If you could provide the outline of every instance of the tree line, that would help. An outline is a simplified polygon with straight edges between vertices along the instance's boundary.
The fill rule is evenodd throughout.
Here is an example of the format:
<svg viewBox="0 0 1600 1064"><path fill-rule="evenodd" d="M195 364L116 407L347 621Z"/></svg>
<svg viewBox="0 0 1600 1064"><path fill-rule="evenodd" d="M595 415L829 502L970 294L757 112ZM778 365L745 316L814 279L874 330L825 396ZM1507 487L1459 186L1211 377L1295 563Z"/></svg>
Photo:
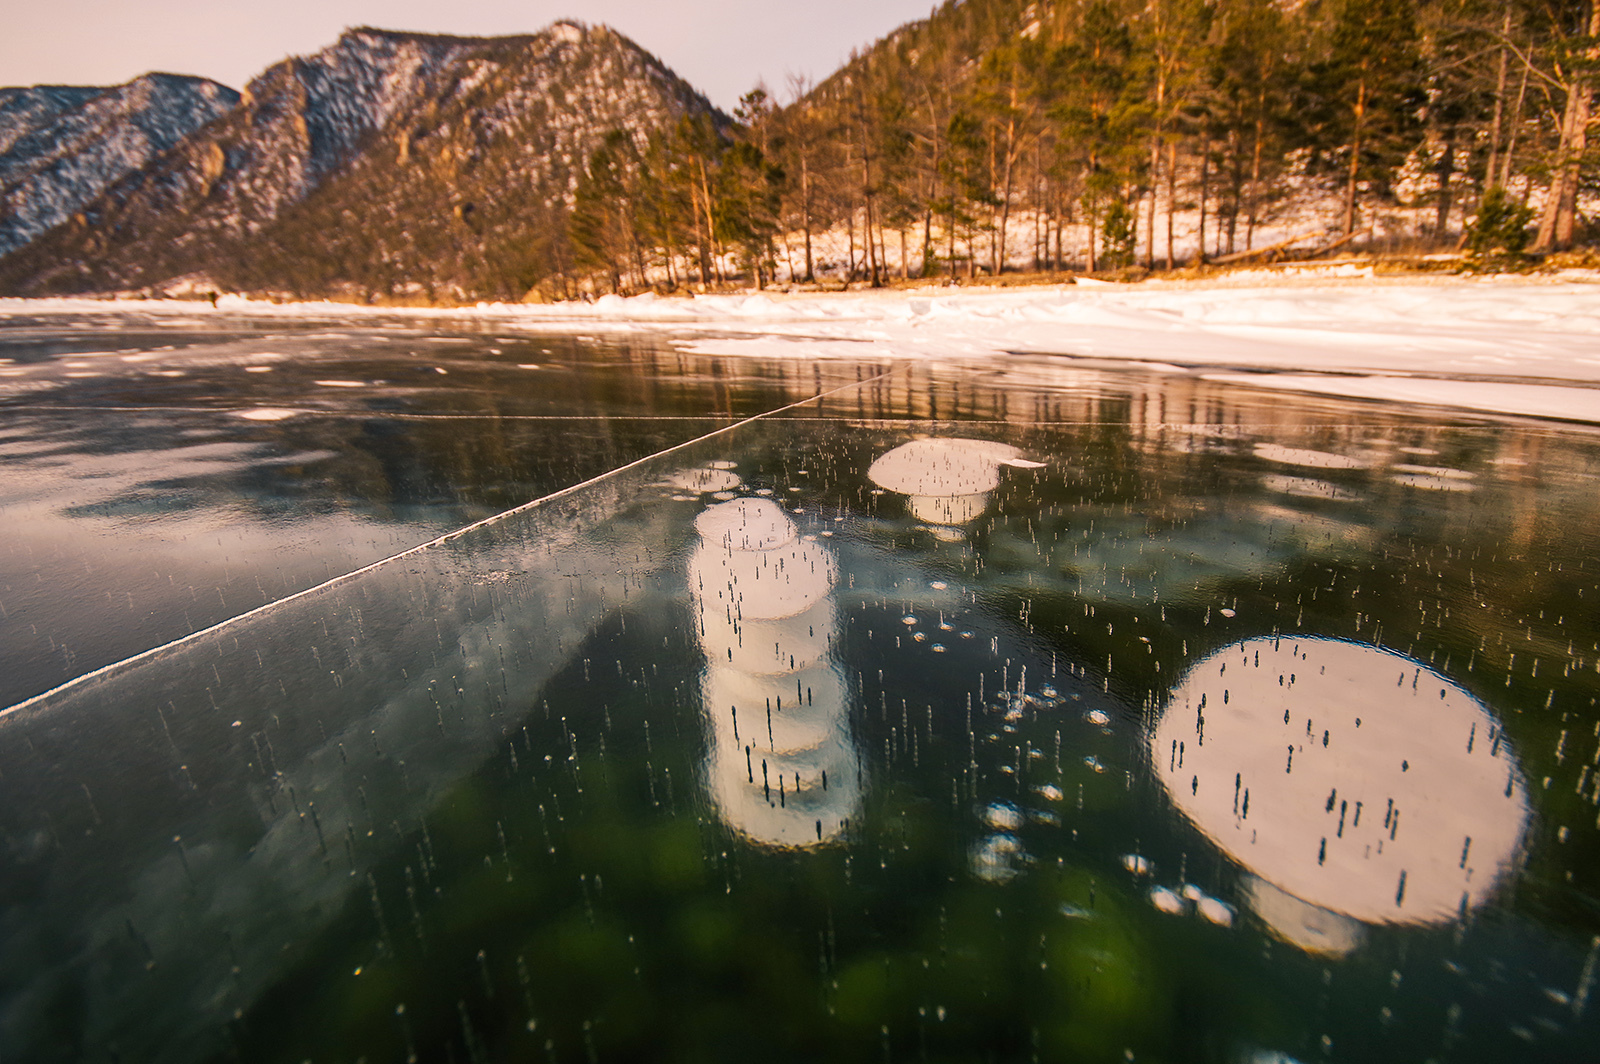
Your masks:
<svg viewBox="0 0 1600 1064"><path fill-rule="evenodd" d="M1588 135L1600 69L1600 5L1588 0L953 0L852 59L819 86L793 81L783 107L762 87L744 97L731 125L700 114L643 139L617 130L587 159L566 224L573 281L612 292L724 282L734 270L761 286L778 277L814 280L823 269L822 234L844 251L827 253L837 274L875 284L900 276L1035 270L1157 268L1258 252L1264 229L1312 197L1339 208L1323 247L1361 240L1378 212L1400 206L1425 219L1410 235L1425 245L1552 253L1594 239L1584 207L1600 176Z"/></svg>

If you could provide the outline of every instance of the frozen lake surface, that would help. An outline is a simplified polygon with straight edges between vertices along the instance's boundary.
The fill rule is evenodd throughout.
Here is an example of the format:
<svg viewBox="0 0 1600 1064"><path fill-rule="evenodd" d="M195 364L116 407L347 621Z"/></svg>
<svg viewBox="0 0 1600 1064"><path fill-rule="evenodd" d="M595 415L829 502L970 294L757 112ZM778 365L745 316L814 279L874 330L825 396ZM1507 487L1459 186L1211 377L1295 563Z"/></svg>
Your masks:
<svg viewBox="0 0 1600 1064"><path fill-rule="evenodd" d="M1080 359L917 360L840 337L738 336L440 320L14 313L0 332L0 705L0 966L0 1058L39 1060L953 1059L1305 1061L1589 1060L1600 962L1600 435L1585 427L1249 387L1168 361L1145 368Z"/></svg>

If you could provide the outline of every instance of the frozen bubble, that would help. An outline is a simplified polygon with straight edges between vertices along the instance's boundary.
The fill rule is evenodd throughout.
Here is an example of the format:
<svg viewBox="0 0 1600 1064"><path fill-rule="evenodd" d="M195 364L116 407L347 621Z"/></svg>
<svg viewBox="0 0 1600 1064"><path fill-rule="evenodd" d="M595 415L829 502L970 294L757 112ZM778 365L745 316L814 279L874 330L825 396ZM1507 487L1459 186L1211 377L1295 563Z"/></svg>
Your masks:
<svg viewBox="0 0 1600 1064"><path fill-rule="evenodd" d="M1355 469L1370 466L1370 462L1362 458L1306 449L1289 448L1274 444L1257 444L1254 449L1255 456L1268 461L1308 468L1333 469Z"/></svg>
<svg viewBox="0 0 1600 1064"><path fill-rule="evenodd" d="M1301 1064L1298 1060L1290 1055L1281 1051L1261 1048L1255 1048L1249 1050L1239 1058L1242 1064Z"/></svg>
<svg viewBox="0 0 1600 1064"><path fill-rule="evenodd" d="M1109 724L1111 719L1108 713L1099 709L1091 709L1084 713L1084 718L1088 723L1103 727Z"/></svg>
<svg viewBox="0 0 1600 1064"><path fill-rule="evenodd" d="M911 512L919 519L934 525L951 526L964 524L978 517L988 505L988 494L999 485L999 469L1006 465L1035 468L1040 465L1023 459L1018 448L994 442L960 438L915 439L876 458L867 472L870 479L880 489L907 495Z"/></svg>
<svg viewBox="0 0 1600 1064"><path fill-rule="evenodd" d="M709 467L676 471L667 477L667 485L686 491L709 493L732 491L740 487L742 483L741 479L736 475L721 469Z"/></svg>
<svg viewBox="0 0 1600 1064"><path fill-rule="evenodd" d="M365 386L365 382L359 381L339 379L320 379L314 381L315 385L326 387L351 388L356 388Z"/></svg>
<svg viewBox="0 0 1600 1064"><path fill-rule="evenodd" d="M1475 475L1466 471L1440 467L1431 467L1399 464L1393 467L1395 475L1393 479L1396 483L1427 490L1469 492L1476 490Z"/></svg>
<svg viewBox="0 0 1600 1064"><path fill-rule="evenodd" d="M1177 811L1261 881L1247 896L1252 909L1281 937L1320 952L1339 952L1360 939L1347 923L1400 924L1445 922L1489 899L1516 858L1528 818L1527 788L1508 742L1482 742L1497 726L1496 718L1472 693L1415 659L1370 645L1323 638L1262 636L1233 644L1196 663L1176 686L1150 739L1152 761ZM1396 687L1395 677L1419 679L1426 672L1427 682ZM1243 660L1248 668L1223 672L1221 665Z"/></svg>
<svg viewBox="0 0 1600 1064"><path fill-rule="evenodd" d="M1201 896L1196 903L1196 910L1198 914L1209 922L1222 927L1232 927L1235 914L1233 907L1217 899L1207 896Z"/></svg>
<svg viewBox="0 0 1600 1064"><path fill-rule="evenodd" d="M258 421L280 421L298 416L301 412L294 409L262 407L236 412L236 416L247 420Z"/></svg>
<svg viewBox="0 0 1600 1064"><path fill-rule="evenodd" d="M993 803L984 810L983 817L986 824L997 830L1011 831L1021 826L1023 818L1019 810L1009 803Z"/></svg>
<svg viewBox="0 0 1600 1064"><path fill-rule="evenodd" d="M1015 837L1005 834L996 834L985 838L972 854L972 871L978 878L995 883L1007 882L1018 874L1014 864L1022 852L1021 844Z"/></svg>
<svg viewBox="0 0 1600 1064"><path fill-rule="evenodd" d="M915 626L918 622L918 618L913 615L907 615L902 618L902 623L908 626Z"/></svg>
<svg viewBox="0 0 1600 1064"><path fill-rule="evenodd" d="M1164 887L1157 886L1152 888L1149 893L1150 901L1158 911L1170 914L1181 914L1185 908L1184 900L1176 893Z"/></svg>
<svg viewBox="0 0 1600 1064"><path fill-rule="evenodd" d="M1129 853L1121 856L1121 864L1126 870L1135 875L1148 875L1152 869L1151 861L1141 855Z"/></svg>
<svg viewBox="0 0 1600 1064"><path fill-rule="evenodd" d="M1231 608L1222 608L1219 612L1224 618L1232 618L1236 616L1236 611Z"/></svg>
<svg viewBox="0 0 1600 1064"><path fill-rule="evenodd" d="M1362 497L1359 493L1326 481L1303 477L1278 475L1274 474L1261 477L1262 486L1270 491L1302 498L1323 499L1338 501L1356 501Z"/></svg>
<svg viewBox="0 0 1600 1064"><path fill-rule="evenodd" d="M792 521L776 503L763 498L744 498L709 507L695 519L695 530L709 542L728 545L734 551L760 551L773 550L798 538L798 531Z"/></svg>
<svg viewBox="0 0 1600 1064"><path fill-rule="evenodd" d="M1035 789L1036 794L1045 799L1051 801L1059 801L1062 797L1062 793L1060 789L1052 784L1044 784Z"/></svg>

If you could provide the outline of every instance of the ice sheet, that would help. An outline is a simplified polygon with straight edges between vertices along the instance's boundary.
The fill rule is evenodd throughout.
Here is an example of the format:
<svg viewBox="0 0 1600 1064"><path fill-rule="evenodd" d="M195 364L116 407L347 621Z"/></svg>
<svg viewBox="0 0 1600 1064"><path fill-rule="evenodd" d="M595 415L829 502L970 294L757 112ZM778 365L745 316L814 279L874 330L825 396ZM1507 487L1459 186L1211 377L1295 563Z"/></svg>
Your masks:
<svg viewBox="0 0 1600 1064"><path fill-rule="evenodd" d="M0 317L46 313L133 313L191 318L212 315L363 319L382 317L492 320L507 331L694 332L680 343L695 352L716 355L861 356L867 344L876 358L990 359L1019 354L1061 356L1055 368L1072 373L1074 358L1119 361L1168 372L1216 373L1214 378L1263 386L1521 415L1600 422L1600 275L1587 273L1552 279L1496 278L1388 281L1327 270L1296 278L1257 270L1212 283L1083 284L999 290L940 287L889 292L783 294L779 292L684 298L607 296L595 302L552 305L479 304L470 308L394 309L319 303L278 305L225 296L215 308L186 301L0 300Z"/></svg>

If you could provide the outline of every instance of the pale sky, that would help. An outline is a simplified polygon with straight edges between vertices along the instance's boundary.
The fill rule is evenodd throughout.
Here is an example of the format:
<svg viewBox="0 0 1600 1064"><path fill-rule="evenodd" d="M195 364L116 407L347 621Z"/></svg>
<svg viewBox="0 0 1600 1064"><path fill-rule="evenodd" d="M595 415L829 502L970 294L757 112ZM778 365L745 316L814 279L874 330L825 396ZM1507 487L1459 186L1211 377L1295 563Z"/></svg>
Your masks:
<svg viewBox="0 0 1600 1064"><path fill-rule="evenodd" d="M332 43L345 27L361 26L467 35L531 33L562 17L611 25L654 54L726 110L761 77L782 97L790 73L825 78L850 54L904 23L928 15L936 0L806 0L800 3L746 0L418 0L37 0L7 4L0 36L0 86L43 84L111 85L153 70L207 76L237 89L271 64L288 56L310 54Z"/></svg>

